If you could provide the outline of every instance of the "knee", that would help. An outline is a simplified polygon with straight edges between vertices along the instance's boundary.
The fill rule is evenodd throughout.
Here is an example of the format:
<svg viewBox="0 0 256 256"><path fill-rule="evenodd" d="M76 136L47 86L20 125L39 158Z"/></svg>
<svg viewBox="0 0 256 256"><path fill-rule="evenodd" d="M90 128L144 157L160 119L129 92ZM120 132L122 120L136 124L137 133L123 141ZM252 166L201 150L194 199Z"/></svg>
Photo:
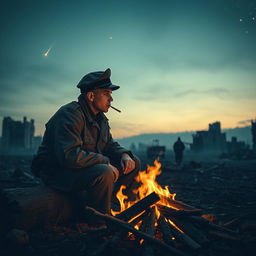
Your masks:
<svg viewBox="0 0 256 256"><path fill-rule="evenodd" d="M99 175L98 177L102 182L107 183L113 183L114 181L114 174L112 169L109 165L105 164L102 164L98 166L99 168Z"/></svg>

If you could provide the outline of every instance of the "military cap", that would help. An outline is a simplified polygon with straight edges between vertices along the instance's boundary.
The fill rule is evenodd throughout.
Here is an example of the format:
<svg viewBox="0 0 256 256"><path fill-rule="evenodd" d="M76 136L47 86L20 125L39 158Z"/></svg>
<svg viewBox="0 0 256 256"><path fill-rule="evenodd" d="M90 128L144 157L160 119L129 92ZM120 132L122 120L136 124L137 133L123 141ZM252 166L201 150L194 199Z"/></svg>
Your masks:
<svg viewBox="0 0 256 256"><path fill-rule="evenodd" d="M116 90L120 88L120 86L114 85L112 83L110 79L111 74L111 70L109 68L104 71L98 71L89 73L84 76L80 81L77 86L79 88L80 88L81 93L85 93L96 89L107 89Z"/></svg>

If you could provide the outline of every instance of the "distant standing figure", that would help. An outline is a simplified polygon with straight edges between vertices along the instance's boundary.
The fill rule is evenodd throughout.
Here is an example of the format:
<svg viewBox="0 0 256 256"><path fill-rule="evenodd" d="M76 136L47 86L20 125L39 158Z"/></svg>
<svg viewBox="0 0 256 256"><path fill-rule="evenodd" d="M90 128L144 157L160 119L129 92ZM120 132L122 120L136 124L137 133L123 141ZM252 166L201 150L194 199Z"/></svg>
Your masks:
<svg viewBox="0 0 256 256"><path fill-rule="evenodd" d="M184 144L181 140L179 136L177 140L173 145L173 149L175 154L175 161L177 165L180 165L182 161L183 156L183 152L185 148Z"/></svg>

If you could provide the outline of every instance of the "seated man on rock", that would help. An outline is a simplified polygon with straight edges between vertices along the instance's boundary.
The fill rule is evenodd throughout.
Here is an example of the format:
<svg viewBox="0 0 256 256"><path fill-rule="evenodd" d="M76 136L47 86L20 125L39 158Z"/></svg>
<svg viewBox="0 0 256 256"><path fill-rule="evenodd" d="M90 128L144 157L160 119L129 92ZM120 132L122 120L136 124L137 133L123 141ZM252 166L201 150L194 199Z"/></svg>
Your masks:
<svg viewBox="0 0 256 256"><path fill-rule="evenodd" d="M128 191L132 188L135 182L134 178L137 174L140 168L139 160L132 152L122 147L116 142L112 138L108 121L104 113L108 112L113 100L112 95L112 91L119 89L119 86L113 85L110 79L111 73L111 69L104 71L100 71L89 73L83 77L77 86L81 92L78 101L74 101L63 106L53 115L47 123L42 143L37 153L32 162L32 171L35 175L40 176L45 185L56 190L65 192L78 198L86 191L86 200L81 204L93 207L103 213L110 213L112 195L113 191L117 191L122 184L126 185Z"/></svg>

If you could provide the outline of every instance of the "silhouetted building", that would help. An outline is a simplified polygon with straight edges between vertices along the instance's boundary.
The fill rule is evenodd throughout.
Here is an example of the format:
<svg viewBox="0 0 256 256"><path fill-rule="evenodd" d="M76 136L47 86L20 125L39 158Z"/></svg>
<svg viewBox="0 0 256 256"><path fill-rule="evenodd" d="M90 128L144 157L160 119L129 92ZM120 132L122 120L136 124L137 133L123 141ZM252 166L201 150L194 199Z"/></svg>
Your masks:
<svg viewBox="0 0 256 256"><path fill-rule="evenodd" d="M243 152L244 152L249 149L249 147L245 142L241 141L237 141L237 138L236 137L232 137L230 142L227 142L227 149L228 153L234 155L239 154Z"/></svg>
<svg viewBox="0 0 256 256"><path fill-rule="evenodd" d="M31 150L33 147L33 141L35 129L34 122L34 120L29 121L28 122L26 117L23 118L23 122L19 121L15 121L10 117L4 117L2 124L2 150L10 151L15 150Z"/></svg>
<svg viewBox="0 0 256 256"><path fill-rule="evenodd" d="M146 152L147 151L147 147L149 147L145 144L140 142L138 144L138 151L142 152Z"/></svg>
<svg viewBox="0 0 256 256"><path fill-rule="evenodd" d="M252 140L253 146L253 152L255 152L256 154L256 119L254 120L252 120L251 123Z"/></svg>
<svg viewBox="0 0 256 256"><path fill-rule="evenodd" d="M159 140L153 140L152 146L148 146L147 149L147 157L150 159L155 159L159 158L158 159L166 157L165 156L165 150L166 150L165 146L160 146L159 144Z"/></svg>
<svg viewBox="0 0 256 256"><path fill-rule="evenodd" d="M209 128L208 131L197 131L196 134L193 134L193 142L191 145L191 150L198 152L207 151L219 153L222 153L227 151L227 147L226 134L221 132L221 123L219 122L215 122L211 124L209 124Z"/></svg>

